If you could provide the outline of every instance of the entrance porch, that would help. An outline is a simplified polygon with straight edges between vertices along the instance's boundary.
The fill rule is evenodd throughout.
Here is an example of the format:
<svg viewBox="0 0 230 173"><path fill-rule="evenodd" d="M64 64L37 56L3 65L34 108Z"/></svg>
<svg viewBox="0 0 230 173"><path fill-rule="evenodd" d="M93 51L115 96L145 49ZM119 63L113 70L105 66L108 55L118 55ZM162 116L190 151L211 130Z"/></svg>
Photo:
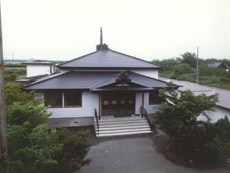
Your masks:
<svg viewBox="0 0 230 173"><path fill-rule="evenodd" d="M126 115L135 114L135 94L134 92L126 91L122 91L120 92L114 92L106 93L102 93L101 98L101 107L102 111L101 115L103 116L114 115Z"/></svg>

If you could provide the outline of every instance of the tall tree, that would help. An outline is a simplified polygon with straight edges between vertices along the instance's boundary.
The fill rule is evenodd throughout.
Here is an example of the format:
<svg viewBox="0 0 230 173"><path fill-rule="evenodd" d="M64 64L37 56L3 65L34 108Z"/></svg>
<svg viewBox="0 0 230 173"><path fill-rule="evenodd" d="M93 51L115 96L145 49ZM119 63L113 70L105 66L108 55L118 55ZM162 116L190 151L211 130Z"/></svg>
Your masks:
<svg viewBox="0 0 230 173"><path fill-rule="evenodd" d="M164 89L159 90L159 95L163 101L162 105L159 109L161 110L157 112L156 121L166 132L173 141L179 145L192 133L193 127L197 126L199 122L197 121L197 117L202 114L208 118L205 112L207 110L212 110L218 100L218 94L207 96L203 94L196 96L190 90L182 91L176 91L172 89L167 90L167 93Z"/></svg>
<svg viewBox="0 0 230 173"><path fill-rule="evenodd" d="M185 63L189 64L192 68L196 68L196 62L197 58L195 53L187 52L186 52L180 56L182 56L182 62Z"/></svg>

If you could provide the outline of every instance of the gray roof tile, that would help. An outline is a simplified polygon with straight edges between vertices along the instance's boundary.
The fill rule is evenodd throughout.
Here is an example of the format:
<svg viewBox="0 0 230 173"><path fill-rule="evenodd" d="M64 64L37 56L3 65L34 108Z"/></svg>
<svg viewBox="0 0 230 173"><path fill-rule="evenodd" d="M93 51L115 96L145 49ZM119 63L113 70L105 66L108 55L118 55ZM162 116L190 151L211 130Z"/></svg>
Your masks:
<svg viewBox="0 0 230 173"><path fill-rule="evenodd" d="M94 89L99 88L103 86L115 83L119 72L92 72L74 71L70 71L68 72L59 74L59 75L52 76L52 77L37 81L22 88L23 89L76 89ZM156 79L148 77L145 76L140 74L129 71L127 71L128 74L131 79L131 80L134 84L138 84L147 88L158 88L167 87L167 86L166 82Z"/></svg>
<svg viewBox="0 0 230 173"><path fill-rule="evenodd" d="M217 102L217 105L225 108L230 109L230 91L228 90L221 89L217 88L211 87L206 86L195 83L190 82L186 81L181 81L170 79L160 77L160 79L169 82L167 81L172 81L173 83L177 85L181 85L182 87L177 90L179 90L183 91L188 89L192 91L195 95L204 94L208 95L207 96L215 94L219 94L219 102Z"/></svg>
<svg viewBox="0 0 230 173"><path fill-rule="evenodd" d="M108 49L106 50L100 50L86 55L72 60L59 65L57 66L60 68L109 68L154 68L158 69L163 67L162 66L134 57L121 53Z"/></svg>

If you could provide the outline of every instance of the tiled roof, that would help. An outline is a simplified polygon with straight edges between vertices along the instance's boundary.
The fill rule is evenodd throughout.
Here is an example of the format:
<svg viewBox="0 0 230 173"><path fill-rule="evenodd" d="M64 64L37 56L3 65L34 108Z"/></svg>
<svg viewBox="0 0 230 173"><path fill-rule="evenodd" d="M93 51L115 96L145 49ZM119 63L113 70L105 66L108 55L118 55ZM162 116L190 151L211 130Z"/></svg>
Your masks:
<svg viewBox="0 0 230 173"><path fill-rule="evenodd" d="M88 72L84 71L68 71L70 72L62 73L48 77L46 77L40 80L30 84L22 88L23 89L77 89L87 89L92 90L92 91L96 89L110 84L114 84L120 72L115 71L117 72L93 71ZM151 89L158 88L167 87L167 86L166 82L156 79L148 77L145 76L140 74L129 71L127 71L128 75L135 86L139 85L140 86L147 88L153 88ZM174 86L177 87L179 86Z"/></svg>
<svg viewBox="0 0 230 173"><path fill-rule="evenodd" d="M207 96L215 94L219 94L219 102L217 102L217 105L225 108L230 109L230 91L228 90L221 89L217 88L211 87L206 86L191 82L185 81L180 81L172 79L169 79L160 77L158 78L167 82L172 81L174 84L182 86L177 90L179 90L183 91L188 89L192 91L195 95L204 94L208 95Z"/></svg>
<svg viewBox="0 0 230 173"><path fill-rule="evenodd" d="M57 66L60 68L111 68L117 68L115 69L122 68L149 68L158 69L163 67L157 64L151 63L147 61L131 56L118 52L108 49L105 50L99 50L97 51L83 56L64 63Z"/></svg>

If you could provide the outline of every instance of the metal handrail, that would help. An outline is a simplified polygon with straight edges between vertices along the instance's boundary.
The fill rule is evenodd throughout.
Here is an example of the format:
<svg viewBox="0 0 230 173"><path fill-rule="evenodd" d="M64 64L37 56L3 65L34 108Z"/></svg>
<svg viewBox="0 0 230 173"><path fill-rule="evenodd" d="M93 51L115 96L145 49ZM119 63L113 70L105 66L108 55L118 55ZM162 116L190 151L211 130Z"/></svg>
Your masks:
<svg viewBox="0 0 230 173"><path fill-rule="evenodd" d="M97 125L97 126L98 136L99 134L99 123L96 107L95 109L95 117ZM96 133L96 128L95 131Z"/></svg>
<svg viewBox="0 0 230 173"><path fill-rule="evenodd" d="M148 123L152 131L154 131L154 128L153 123L147 112L145 108L141 108L143 107L141 105L140 109L140 113L143 119L143 116L144 116ZM143 109L143 115L142 113L142 109Z"/></svg>

